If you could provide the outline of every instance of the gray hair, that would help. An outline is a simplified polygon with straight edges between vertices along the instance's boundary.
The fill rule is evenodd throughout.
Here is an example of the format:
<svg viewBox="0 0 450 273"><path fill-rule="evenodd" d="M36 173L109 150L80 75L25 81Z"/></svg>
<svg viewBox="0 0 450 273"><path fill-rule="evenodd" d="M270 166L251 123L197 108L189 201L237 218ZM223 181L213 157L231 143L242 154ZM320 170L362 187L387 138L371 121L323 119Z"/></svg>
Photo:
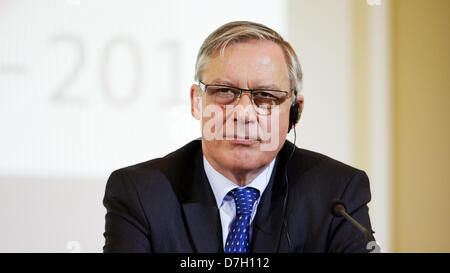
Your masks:
<svg viewBox="0 0 450 273"><path fill-rule="evenodd" d="M195 69L195 80L200 81L204 67L210 57L219 49L222 57L225 49L228 45L250 40L267 40L272 41L279 45L282 48L288 68L288 74L290 82L290 88L297 92L301 92L303 74L302 73L301 65L295 52L289 43L282 38L280 34L266 26L257 23L246 21L234 21L226 24L218 28L207 37L200 48L197 57Z"/></svg>

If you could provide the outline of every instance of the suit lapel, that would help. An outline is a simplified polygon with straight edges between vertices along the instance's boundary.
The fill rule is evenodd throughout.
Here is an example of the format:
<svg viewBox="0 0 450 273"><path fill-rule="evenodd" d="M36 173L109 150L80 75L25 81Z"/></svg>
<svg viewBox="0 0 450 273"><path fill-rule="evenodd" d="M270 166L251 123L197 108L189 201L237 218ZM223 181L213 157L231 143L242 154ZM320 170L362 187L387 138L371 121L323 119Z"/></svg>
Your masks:
<svg viewBox="0 0 450 273"><path fill-rule="evenodd" d="M219 214L216 202L208 181L204 172L202 154L201 151L196 155L193 172L191 173L191 177L186 177L186 180L182 183L186 198L182 203L182 208L184 212L186 225L191 237L191 241L196 252L205 253L219 252L222 251L222 234Z"/></svg>
<svg viewBox="0 0 450 273"><path fill-rule="evenodd" d="M253 224L252 247L251 251L255 253L272 253L279 252L280 247L279 247L283 229L283 223L285 210L284 207L284 202L286 191L286 184L284 172L284 167L286 163L286 144L285 144L278 157L268 185L261 198Z"/></svg>

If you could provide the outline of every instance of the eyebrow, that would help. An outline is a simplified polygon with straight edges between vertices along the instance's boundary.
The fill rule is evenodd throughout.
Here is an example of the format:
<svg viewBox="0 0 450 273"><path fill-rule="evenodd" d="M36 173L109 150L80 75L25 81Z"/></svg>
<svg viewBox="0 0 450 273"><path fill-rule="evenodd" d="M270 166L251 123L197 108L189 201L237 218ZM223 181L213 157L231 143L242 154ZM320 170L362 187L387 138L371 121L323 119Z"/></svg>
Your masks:
<svg viewBox="0 0 450 273"><path fill-rule="evenodd" d="M261 89L276 90L280 90L282 89L278 86L274 84L270 84L264 85L264 84L262 85L258 85L251 89ZM211 82L211 84L214 84L225 85L229 86L239 88L237 85L229 81L220 79L216 79Z"/></svg>
<svg viewBox="0 0 450 273"><path fill-rule="evenodd" d="M231 82L226 80L217 79L213 80L210 84L215 84L226 85L234 87L237 87L237 85L236 85Z"/></svg>
<svg viewBox="0 0 450 273"><path fill-rule="evenodd" d="M260 85L255 88L256 89L269 89L276 90L280 90L282 89L278 86L274 84L271 84L267 85Z"/></svg>

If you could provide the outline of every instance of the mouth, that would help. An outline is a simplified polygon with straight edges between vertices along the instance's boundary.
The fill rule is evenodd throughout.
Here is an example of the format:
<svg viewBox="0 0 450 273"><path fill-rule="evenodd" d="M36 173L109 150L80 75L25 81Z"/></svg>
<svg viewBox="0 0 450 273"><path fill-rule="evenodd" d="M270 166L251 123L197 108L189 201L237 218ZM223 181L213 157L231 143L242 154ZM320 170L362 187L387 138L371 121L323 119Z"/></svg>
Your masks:
<svg viewBox="0 0 450 273"><path fill-rule="evenodd" d="M227 135L223 138L227 141L228 141L233 144L240 145L250 145L256 143L258 143L260 140L256 138L248 136L243 136L233 135L231 136Z"/></svg>

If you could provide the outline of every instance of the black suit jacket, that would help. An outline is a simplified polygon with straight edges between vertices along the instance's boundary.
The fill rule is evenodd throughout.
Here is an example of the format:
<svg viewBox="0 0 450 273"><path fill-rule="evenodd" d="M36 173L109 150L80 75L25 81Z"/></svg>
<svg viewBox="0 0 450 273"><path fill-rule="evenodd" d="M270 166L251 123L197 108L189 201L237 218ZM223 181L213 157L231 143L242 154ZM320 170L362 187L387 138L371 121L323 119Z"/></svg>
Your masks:
<svg viewBox="0 0 450 273"><path fill-rule="evenodd" d="M214 196L203 167L201 140L195 140L167 156L117 170L111 174L107 183L103 202L107 210L106 216L104 252L223 252L222 233L219 213ZM365 238L359 230L342 217L334 217L331 212L332 200L339 199L345 203L348 213L371 231L367 204L371 198L368 178L364 172L317 153L297 148L289 161L287 160L295 146L287 140L279 153L269 183L262 196L254 219L251 247L251 252L367 252Z"/></svg>

